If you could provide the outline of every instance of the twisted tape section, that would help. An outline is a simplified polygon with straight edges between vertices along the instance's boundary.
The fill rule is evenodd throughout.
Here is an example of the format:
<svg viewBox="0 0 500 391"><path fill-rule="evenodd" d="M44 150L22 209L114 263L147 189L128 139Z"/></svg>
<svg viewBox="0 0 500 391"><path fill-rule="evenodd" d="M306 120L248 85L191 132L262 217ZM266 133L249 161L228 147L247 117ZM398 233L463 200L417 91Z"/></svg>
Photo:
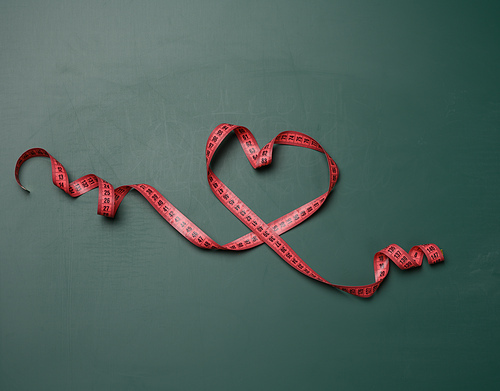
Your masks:
<svg viewBox="0 0 500 391"><path fill-rule="evenodd" d="M93 174L88 174L70 183L68 175L63 165L42 148L32 148L23 153L18 160L15 169L15 178L20 187L29 192L19 181L19 172L23 163L33 157L47 157L51 159L52 177L53 184L74 198L98 187L98 204L97 213L110 218L114 217L123 199L131 189L138 191L169 224L194 245L201 248L237 251L246 250L265 243L288 264L301 273L313 279L356 296L367 298L372 296L388 275L390 260L401 269L406 269L421 266L424 255L430 264L444 261L443 253L436 244L415 245L408 253L398 245L392 244L376 253L373 260L375 282L367 285L353 286L333 284L322 277L303 261L283 239L281 235L309 218L321 207L337 182L339 173L336 163L317 141L305 134L293 131L286 131L279 134L262 148L259 147L253 135L247 128L229 124L221 124L211 132L206 145L206 166L208 183L213 193L225 207L250 229L249 233L224 245L220 245L185 216L176 208L155 188L146 184L123 185L115 189L110 183ZM329 169L329 185L327 191L311 201L267 224L236 196L214 173L210 167L211 160L222 142L231 132L235 133L250 164L255 169L271 164L274 144L288 145L312 149L324 154L327 160Z"/></svg>

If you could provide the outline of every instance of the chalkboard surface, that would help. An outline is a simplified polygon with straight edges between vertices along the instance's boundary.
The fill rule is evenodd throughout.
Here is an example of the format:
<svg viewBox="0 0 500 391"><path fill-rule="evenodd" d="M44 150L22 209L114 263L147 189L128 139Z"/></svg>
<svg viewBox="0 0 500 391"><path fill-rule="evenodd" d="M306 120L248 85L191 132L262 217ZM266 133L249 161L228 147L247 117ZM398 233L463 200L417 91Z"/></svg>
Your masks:
<svg viewBox="0 0 500 391"><path fill-rule="evenodd" d="M500 247L500 75L500 9L497 2L433 1L15 1L3 0L0 6L1 243L0 248L0 390L350 390L492 389L498 382ZM302 258L324 277L337 284L367 284L373 282L373 254L394 242L406 248L432 241L444 249L445 263L406 271L391 267L390 275L372 299L358 299L301 276L265 245L240 253L196 249L163 220L136 191L126 196L114 221L97 215L97 190L74 200L52 185L49 159L31 159L21 169L21 180L32 193L23 192L14 181L14 163L27 148L43 147L64 165L72 180L92 172L116 186L146 182L154 187L221 245L247 233L247 229L216 200L206 181L204 149L210 131L222 121L248 127L262 146L283 130L301 131L317 139L340 166L340 179L330 198L314 217L282 236ZM323 193L328 188L328 168L324 156L314 151L278 145L271 168L253 171L234 136L223 145L212 167L219 177L264 220L270 221Z"/></svg>

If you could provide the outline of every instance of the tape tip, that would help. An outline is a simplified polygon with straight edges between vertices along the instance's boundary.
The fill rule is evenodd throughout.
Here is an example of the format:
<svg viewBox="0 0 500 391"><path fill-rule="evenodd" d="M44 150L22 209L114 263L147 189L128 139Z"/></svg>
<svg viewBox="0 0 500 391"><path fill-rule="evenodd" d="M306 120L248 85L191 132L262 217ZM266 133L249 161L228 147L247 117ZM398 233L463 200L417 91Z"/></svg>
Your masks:
<svg viewBox="0 0 500 391"><path fill-rule="evenodd" d="M21 186L22 189L27 192L30 193L30 191L26 188L23 186Z"/></svg>

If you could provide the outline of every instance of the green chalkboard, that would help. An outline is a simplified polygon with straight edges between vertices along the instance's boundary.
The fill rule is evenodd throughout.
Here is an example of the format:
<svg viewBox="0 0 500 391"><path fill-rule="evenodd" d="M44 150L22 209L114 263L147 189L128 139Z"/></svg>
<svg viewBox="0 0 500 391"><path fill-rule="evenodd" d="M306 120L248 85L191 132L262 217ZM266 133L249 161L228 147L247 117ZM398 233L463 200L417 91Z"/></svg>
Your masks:
<svg viewBox="0 0 500 391"><path fill-rule="evenodd" d="M500 9L497 2L433 1L16 1L3 0L0 5L1 244L0 249L0 390L350 390L493 389L499 380L500 216L500 51ZM373 282L373 254L394 242L408 250L414 245L432 242L444 249L445 263L402 271L393 266L389 276L372 299L359 299L306 278L288 266L265 245L241 253L197 249L167 224L136 191L126 196L114 221L97 215L97 190L73 199L52 185L49 159L30 159L21 169L21 180L32 192L23 192L14 181L15 160L28 148L43 147L64 165L72 180L91 172L116 185L149 183L221 245L248 231L213 195L207 183L204 154L207 137L223 121L250 128L261 147L283 130L300 131L317 139L339 165L340 179L329 199L316 215L282 237L318 273L334 283L359 285ZM270 221L323 193L328 188L328 165L323 155L311 150L277 145L272 167L253 171L234 136L223 144L212 167L218 176L263 219Z"/></svg>

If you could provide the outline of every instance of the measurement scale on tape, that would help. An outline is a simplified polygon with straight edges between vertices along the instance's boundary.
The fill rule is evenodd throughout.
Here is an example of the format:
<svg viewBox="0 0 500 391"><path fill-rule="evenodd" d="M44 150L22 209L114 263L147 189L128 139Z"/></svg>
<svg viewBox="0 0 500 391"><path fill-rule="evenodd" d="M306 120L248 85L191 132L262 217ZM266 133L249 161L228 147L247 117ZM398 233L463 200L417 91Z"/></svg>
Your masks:
<svg viewBox="0 0 500 391"><path fill-rule="evenodd" d="M375 283L359 286L352 286L333 284L322 277L306 264L283 239L281 235L304 221L314 214L323 204L338 180L339 171L336 163L317 141L305 134L293 131L286 131L279 134L262 148L259 147L252 133L245 127L222 123L211 132L206 145L206 166L208 183L212 191L223 205L250 229L249 233L224 245L219 245L171 204L158 190L148 184L123 185L115 189L110 183L93 174L86 175L70 183L67 172L61 163L42 148L32 148L23 153L18 160L15 169L15 178L21 188L29 192L20 182L19 172L23 163L33 157L48 157L51 161L53 183L72 197L77 197L93 189L98 187L98 214L113 218L120 204L128 192L133 189L143 195L159 214L182 235L198 248L239 251L249 249L265 243L288 264L301 273L320 282L359 297L371 297L388 275L390 261L394 262L401 270L421 266L424 257L432 264L444 261L443 253L436 244L427 244L415 246L407 252L394 243L376 253L373 260ZM326 192L313 200L269 223L265 222L238 198L213 172L210 166L211 161L221 143L231 132L235 133L247 158L254 169L271 164L274 144L280 144L308 148L323 153L326 157L329 169L329 186Z"/></svg>

